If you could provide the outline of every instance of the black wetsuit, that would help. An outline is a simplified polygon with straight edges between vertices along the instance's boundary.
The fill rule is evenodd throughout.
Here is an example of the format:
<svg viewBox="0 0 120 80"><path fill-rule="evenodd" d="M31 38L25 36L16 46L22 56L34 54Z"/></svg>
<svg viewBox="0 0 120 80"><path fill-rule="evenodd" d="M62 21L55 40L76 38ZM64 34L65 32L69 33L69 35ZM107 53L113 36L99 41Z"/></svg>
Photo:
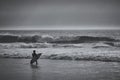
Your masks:
<svg viewBox="0 0 120 80"><path fill-rule="evenodd" d="M36 57L38 55L36 53L32 53L32 57Z"/></svg>
<svg viewBox="0 0 120 80"><path fill-rule="evenodd" d="M32 56L33 58L38 56L37 55L36 53L32 53ZM35 61L37 66L38 63L37 60Z"/></svg>

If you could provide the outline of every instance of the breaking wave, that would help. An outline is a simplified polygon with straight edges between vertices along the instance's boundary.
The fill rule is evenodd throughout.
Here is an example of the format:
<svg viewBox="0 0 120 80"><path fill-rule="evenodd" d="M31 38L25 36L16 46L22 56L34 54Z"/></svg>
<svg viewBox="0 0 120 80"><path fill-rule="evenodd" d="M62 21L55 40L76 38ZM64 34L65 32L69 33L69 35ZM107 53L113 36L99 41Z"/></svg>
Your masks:
<svg viewBox="0 0 120 80"><path fill-rule="evenodd" d="M103 43L105 42L101 43L102 42L98 43L94 43L96 44L92 43L88 43L84 44L85 43L75 44L57 44L51 43L53 44L49 43L0 43L0 48L3 49L19 48L83 48L87 47L91 48L89 47L94 48L105 48L116 47L120 47L120 42L107 42Z"/></svg>
<svg viewBox="0 0 120 80"><path fill-rule="evenodd" d="M57 43L62 44L63 43L67 44L68 43L73 43L71 44L76 43L83 43L96 42L105 41L109 41L113 42L120 41L120 40L108 37L100 37L86 36L61 36L57 37L46 35L48 36L44 35L41 36L37 35L29 36L15 35L0 35L0 43L13 43L17 42L30 43L46 43L44 42L51 43Z"/></svg>

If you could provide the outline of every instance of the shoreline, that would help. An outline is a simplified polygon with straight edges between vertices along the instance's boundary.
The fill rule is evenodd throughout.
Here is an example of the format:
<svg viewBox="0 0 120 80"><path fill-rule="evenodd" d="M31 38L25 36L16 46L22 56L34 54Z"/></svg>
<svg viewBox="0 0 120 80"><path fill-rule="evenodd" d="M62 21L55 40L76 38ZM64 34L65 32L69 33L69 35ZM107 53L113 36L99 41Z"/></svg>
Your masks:
<svg viewBox="0 0 120 80"><path fill-rule="evenodd" d="M91 60L83 59L75 60L63 59L50 59L42 58L37 60L50 60L63 61L88 61L86 62L90 61L101 62L115 62L120 63L120 61L116 61L108 60ZM20 58L22 57L18 58L13 58L9 57L11 58L6 58L0 57L0 61L2 59L28 59L28 60L32 58Z"/></svg>
<svg viewBox="0 0 120 80"><path fill-rule="evenodd" d="M58 58L59 57L52 55L54 56L50 55L51 56L44 56L37 60L55 60L68 61L91 61L104 62L118 62L119 64L120 60L120 59L116 57L114 57L106 58L108 57L100 58L100 56L96 57L92 56L94 57L88 57L84 58L76 57L76 59L71 58L73 57L68 56L64 55L66 56L62 56ZM8 56L10 57L6 56L8 57L4 56L0 56L0 60L3 59L32 59L32 57L28 56L30 57L14 57Z"/></svg>

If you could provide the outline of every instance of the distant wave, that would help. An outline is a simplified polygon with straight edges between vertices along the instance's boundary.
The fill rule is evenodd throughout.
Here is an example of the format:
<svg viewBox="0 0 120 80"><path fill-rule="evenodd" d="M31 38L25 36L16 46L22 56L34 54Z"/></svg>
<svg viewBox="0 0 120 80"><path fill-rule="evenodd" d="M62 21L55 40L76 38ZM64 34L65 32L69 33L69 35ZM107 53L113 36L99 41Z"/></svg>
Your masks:
<svg viewBox="0 0 120 80"><path fill-rule="evenodd" d="M0 43L0 48L3 49L17 48L64 48L62 47L67 48L82 48L83 46L83 44L79 45L81 44L56 44L52 43L54 44L48 43ZM104 46L104 45L103 44L103 46Z"/></svg>
<svg viewBox="0 0 120 80"><path fill-rule="evenodd" d="M85 43L92 42L107 41L120 41L120 40L115 39L107 37L100 37L86 36L63 36L55 37L51 36L47 35L49 36L43 36L45 35L41 36L37 35L29 36L13 35L0 35L0 43L13 43L17 42L32 43L46 43L44 42L51 43L60 43L58 44L67 43L65 44L70 43Z"/></svg>
<svg viewBox="0 0 120 80"><path fill-rule="evenodd" d="M62 40L58 40L51 42L54 43L83 43L96 42L105 41L109 41L113 42L116 41L114 42L118 41L119 41L119 40L107 37L100 37L86 36L75 36L77 37L73 37L73 39L69 39L69 38L65 40L64 39Z"/></svg>
<svg viewBox="0 0 120 80"><path fill-rule="evenodd" d="M49 36L42 36L36 35L32 36L28 36L14 35L0 35L0 43L9 43L20 42L29 43L33 43L40 42L38 43L42 42L40 43L45 42L49 42L53 40L54 39Z"/></svg>

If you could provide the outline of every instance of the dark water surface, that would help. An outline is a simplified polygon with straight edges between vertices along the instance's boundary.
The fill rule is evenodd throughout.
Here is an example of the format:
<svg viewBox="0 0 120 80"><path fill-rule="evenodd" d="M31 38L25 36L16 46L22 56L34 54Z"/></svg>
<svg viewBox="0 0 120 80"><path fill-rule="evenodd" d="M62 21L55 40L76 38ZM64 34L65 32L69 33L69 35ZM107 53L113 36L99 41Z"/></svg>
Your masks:
<svg viewBox="0 0 120 80"><path fill-rule="evenodd" d="M58 60L53 60L39 59L39 63L36 67L36 65L30 65L29 63L30 59L0 59L0 80L119 80L120 78L120 63L114 62L108 62L90 61L76 61Z"/></svg>

